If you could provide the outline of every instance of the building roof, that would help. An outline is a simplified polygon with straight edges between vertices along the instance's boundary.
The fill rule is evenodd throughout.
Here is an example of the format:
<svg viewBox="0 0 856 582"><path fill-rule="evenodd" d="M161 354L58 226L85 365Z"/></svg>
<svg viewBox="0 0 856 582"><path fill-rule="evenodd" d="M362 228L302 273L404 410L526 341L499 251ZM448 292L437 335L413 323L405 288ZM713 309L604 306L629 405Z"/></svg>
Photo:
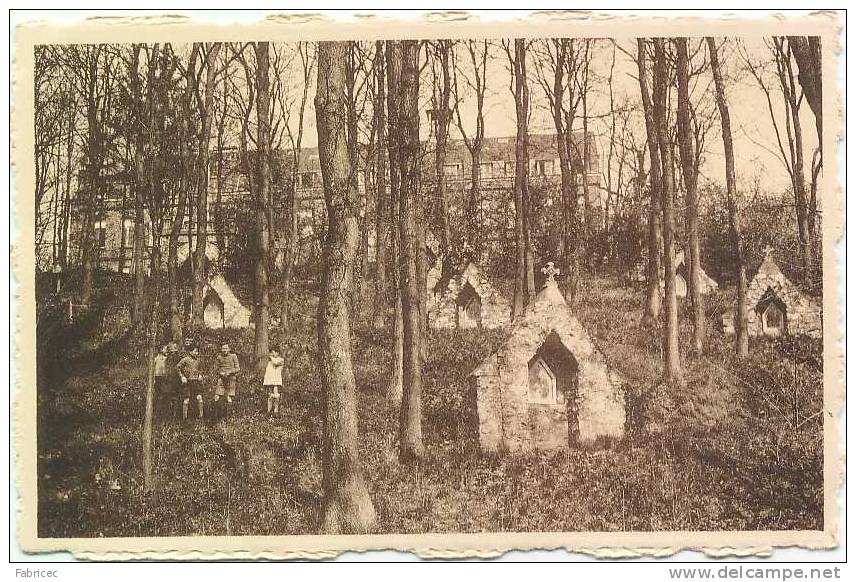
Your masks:
<svg viewBox="0 0 856 582"><path fill-rule="evenodd" d="M484 137L481 154L482 163L515 161L515 135L501 137ZM555 133L534 134L529 134L529 154L531 160L559 158ZM472 159L463 139L449 139L447 146L447 164L467 162ZM320 172L320 159L317 147L305 147L300 149L299 164L301 172ZM599 154L595 135L589 133L589 172L598 172L598 160ZM291 150L281 149L274 152L275 159L280 163L283 171L288 171L293 161ZM572 157L577 159L576 166L584 150L584 134L581 130L572 133L572 140L577 151L572 153ZM227 162L233 168L240 163L240 152L235 148L228 148L221 150ZM430 139L422 142L423 150L433 153L434 143ZM212 173L217 167L216 157L218 152L212 152ZM360 144L361 155L365 155L366 149L365 144ZM433 159L428 156L425 163L433 163ZM251 151L247 154L251 157L255 154Z"/></svg>

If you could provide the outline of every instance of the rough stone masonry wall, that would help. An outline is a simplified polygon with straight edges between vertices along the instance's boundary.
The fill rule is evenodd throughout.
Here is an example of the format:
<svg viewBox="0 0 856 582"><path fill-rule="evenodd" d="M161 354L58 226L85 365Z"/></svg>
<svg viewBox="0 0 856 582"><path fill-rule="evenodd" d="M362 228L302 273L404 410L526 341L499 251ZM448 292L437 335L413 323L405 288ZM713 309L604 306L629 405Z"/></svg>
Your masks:
<svg viewBox="0 0 856 582"><path fill-rule="evenodd" d="M506 345L483 362L470 377L476 391L479 420L479 436L482 450L488 452L542 449L562 449L568 447L568 433L567 410L564 404L547 405L528 402L528 362L552 331L556 331L565 347L574 355L579 367L576 407L578 412L579 443L589 443L600 437L620 438L624 435L625 408L621 377L607 369L605 361L580 323L568 313L566 306L536 305L515 327Z"/></svg>
<svg viewBox="0 0 856 582"><path fill-rule="evenodd" d="M245 328L250 326L250 311L238 299L222 275L216 275L208 282L207 294L209 289L214 291L219 297L223 304L223 316L225 328Z"/></svg>
<svg viewBox="0 0 856 582"><path fill-rule="evenodd" d="M787 333L794 335L804 334L809 336L818 338L822 337L822 311L820 307L796 288L778 269L761 268L750 284L747 295L749 333L753 336L763 335L761 318L756 308L768 289L772 289L775 294L785 305L786 311Z"/></svg>

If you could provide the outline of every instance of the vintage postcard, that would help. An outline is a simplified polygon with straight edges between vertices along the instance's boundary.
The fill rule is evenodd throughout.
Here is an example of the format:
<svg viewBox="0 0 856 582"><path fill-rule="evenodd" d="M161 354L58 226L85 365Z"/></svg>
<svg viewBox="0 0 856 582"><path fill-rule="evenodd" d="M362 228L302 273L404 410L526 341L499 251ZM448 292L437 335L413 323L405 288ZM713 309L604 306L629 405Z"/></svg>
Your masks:
<svg viewBox="0 0 856 582"><path fill-rule="evenodd" d="M25 552L61 550L99 558L330 557L347 550L398 549L429 556L495 556L510 549L559 548L603 556L668 555L686 548L723 556L768 553L787 546L826 549L837 546L844 447L838 440L843 392L841 265L834 258L844 225L838 152L842 141L840 13L661 15L561 12L488 20L464 13L423 14L404 21L383 13L349 16L276 14L256 23L202 22L183 16L103 18L57 23L47 14L13 29L13 259L17 288L13 399L18 543Z"/></svg>

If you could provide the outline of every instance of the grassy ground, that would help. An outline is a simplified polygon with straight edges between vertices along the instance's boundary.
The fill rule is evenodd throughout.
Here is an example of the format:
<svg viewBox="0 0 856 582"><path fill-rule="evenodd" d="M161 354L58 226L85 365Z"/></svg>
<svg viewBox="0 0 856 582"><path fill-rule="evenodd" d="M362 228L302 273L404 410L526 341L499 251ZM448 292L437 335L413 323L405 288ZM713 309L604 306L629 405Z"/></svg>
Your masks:
<svg viewBox="0 0 856 582"><path fill-rule="evenodd" d="M478 454L476 405L465 376L504 339L501 332L431 333L423 406L427 458L415 467L401 467L396 460L396 412L389 409L382 396L389 366L390 336L358 325L354 333L354 359L358 386L362 460L379 518L377 533L517 531L822 529L822 373L819 343L793 340L753 342L749 361L733 362L728 341L712 329L708 353L701 359L684 354L686 385L674 388L660 385L658 335L638 330L642 291L620 288L614 280L590 280L573 307L608 359L628 379L628 438L605 449L544 452L497 458ZM142 351L123 335L77 347L69 340L85 330L42 329L39 380L39 532L41 536L87 536L262 535L318 532L321 497L321 391L314 364L315 339L313 298L304 297L294 303L298 317L287 343L286 384L281 416L270 420L263 412L265 398L257 377L242 372L238 404L231 419L212 428L198 422L182 427L165 410L155 428L156 494L144 493L141 480L140 423L144 390ZM203 337L203 366L211 367L217 344L228 339L246 363L253 347L250 333L210 332ZM722 294L709 298L711 327L729 298Z"/></svg>

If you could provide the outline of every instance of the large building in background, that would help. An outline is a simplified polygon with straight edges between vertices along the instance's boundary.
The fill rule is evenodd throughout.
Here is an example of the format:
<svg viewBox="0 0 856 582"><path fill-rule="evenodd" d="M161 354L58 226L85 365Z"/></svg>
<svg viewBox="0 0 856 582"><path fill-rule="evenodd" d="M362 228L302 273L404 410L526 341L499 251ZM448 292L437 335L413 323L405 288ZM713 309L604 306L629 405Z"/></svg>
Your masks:
<svg viewBox="0 0 856 582"><path fill-rule="evenodd" d="M226 260L252 232L254 212L248 177L254 164L252 151L244 161L237 149L224 149L211 152L208 180L207 255L219 262ZM94 238L97 266L102 269L131 273L134 244L134 204L132 186L127 172L114 171L108 175L105 195L97 202ZM513 186L515 171L515 140L514 136L484 138L479 171L479 218L486 240L506 238L514 226ZM317 148L302 148L300 155L295 191L298 220L298 252L296 260L299 264L316 259L320 252L326 220L320 164ZM587 144L582 132L574 132L571 162L581 216L585 208L592 213L591 221L600 221L607 206L600 170L599 153L595 136L589 135ZM551 207L559 202L561 171L555 134L534 134L529 137L529 176L531 189L542 192L541 204ZM281 265L285 237L286 201L291 187L293 157L289 151L274 152L272 163L271 205L272 247L277 265ZM453 227L460 218L472 185L472 158L463 140L449 140L447 148L445 171L448 205ZM195 204L189 204L179 238L178 261L184 261L195 242L199 221L195 214ZM422 188L428 198L435 183L433 141L422 142ZM72 212L67 262L73 264L79 261L82 220L80 209L75 206ZM373 213L373 179L370 172L360 171L357 178L359 190L369 193L368 213ZM173 212L166 211L161 237L162 257L166 259ZM153 238L146 212L146 248L151 252ZM360 148L360 167L366 168L367 148ZM373 256L374 240L370 235L369 250Z"/></svg>

